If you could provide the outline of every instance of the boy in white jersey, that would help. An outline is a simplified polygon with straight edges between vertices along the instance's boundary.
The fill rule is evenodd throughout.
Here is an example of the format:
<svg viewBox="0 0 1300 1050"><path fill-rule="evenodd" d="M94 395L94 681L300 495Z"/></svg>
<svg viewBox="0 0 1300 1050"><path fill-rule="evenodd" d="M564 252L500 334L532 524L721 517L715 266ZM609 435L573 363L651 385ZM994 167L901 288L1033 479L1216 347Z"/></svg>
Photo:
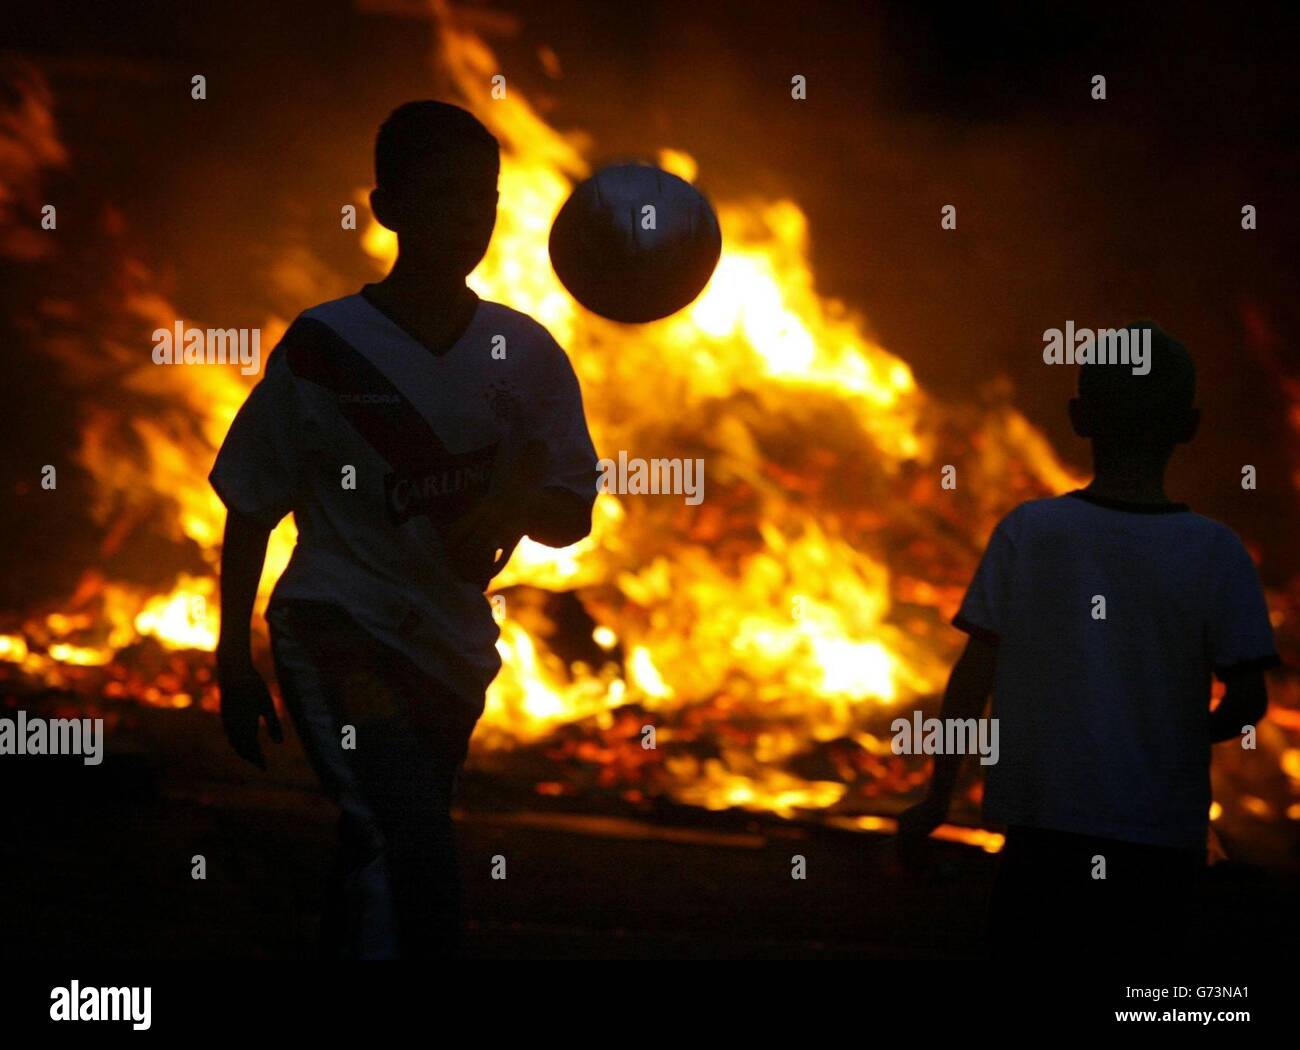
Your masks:
<svg viewBox="0 0 1300 1050"><path fill-rule="evenodd" d="M953 624L971 636L947 686L941 718L978 718L991 692L1000 734L1000 759L987 773L984 802L986 820L1007 826L1007 838L992 904L990 930L994 951L1029 958L1046 953L1177 952L1185 931L1184 906L1204 863L1210 802L1210 744L1237 740L1268 708L1262 670L1277 663L1268 612L1251 558L1231 529L1165 497L1164 473L1175 446L1191 440L1197 428L1194 364L1184 348L1156 326L1141 324L1152 333L1151 371L1140 375L1124 364L1084 364L1070 412L1075 432L1092 440L1095 478L1087 488L1058 498L1029 501L1014 509L997 527ZM962 756L937 756L929 796L902 816L900 832L904 846L931 832L946 816ZM1212 674L1228 685L1220 705L1209 711Z"/></svg>
<svg viewBox="0 0 1300 1050"><path fill-rule="evenodd" d="M347 957L429 957L456 953L459 945L459 892L450 810L455 777L500 661L495 645L499 633L484 592L523 535L557 548L587 536L596 490L596 461L573 368L547 330L525 315L479 298L464 282L486 251L495 222L500 152L495 139L473 116L454 106L428 100L399 106L378 131L372 208L378 220L398 234L399 255L389 276L358 293L305 311L289 328L231 427L210 478L229 511L222 556L222 626L217 658L225 730L237 753L264 768L257 730L263 717L274 740L282 739L275 709L250 656L249 623L270 529L287 513L295 514L299 541L267 609L278 679L307 754L342 813L340 854L324 925L329 953Z"/></svg>

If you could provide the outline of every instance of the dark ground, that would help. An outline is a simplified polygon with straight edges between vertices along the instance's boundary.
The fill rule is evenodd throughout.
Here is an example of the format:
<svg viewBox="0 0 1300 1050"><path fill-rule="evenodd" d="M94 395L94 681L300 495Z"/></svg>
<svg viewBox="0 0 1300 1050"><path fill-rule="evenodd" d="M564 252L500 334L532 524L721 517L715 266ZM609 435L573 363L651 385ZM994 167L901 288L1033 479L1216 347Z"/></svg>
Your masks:
<svg viewBox="0 0 1300 1050"><path fill-rule="evenodd" d="M772 818L681 812L673 821L545 811L522 794L511 807L498 779L466 777L460 828L471 956L486 959L974 958L980 954L983 916L997 858L967 846L936 843L924 872L903 868L890 838L794 824ZM118 726L105 732L111 751L99 768L60 758L0 759L0 786L7 801L0 819L0 876L5 904L0 956L14 959L311 958L334 818L293 739L274 751L271 773L261 774L229 755L214 714L133 708ZM1227 865L1214 869L1201 919L1208 944L1254 954L1294 941L1293 896L1257 869ZM807 880L790 878L792 855L807 857ZM494 854L506 857L507 879L489 877ZM192 856L206 858L207 880L191 879Z"/></svg>

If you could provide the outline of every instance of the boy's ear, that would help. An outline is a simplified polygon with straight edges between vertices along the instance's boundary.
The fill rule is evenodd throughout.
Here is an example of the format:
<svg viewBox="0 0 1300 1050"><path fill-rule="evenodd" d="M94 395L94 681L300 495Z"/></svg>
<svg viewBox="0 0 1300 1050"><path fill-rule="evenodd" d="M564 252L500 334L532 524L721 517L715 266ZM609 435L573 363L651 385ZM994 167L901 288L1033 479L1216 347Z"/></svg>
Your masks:
<svg viewBox="0 0 1300 1050"><path fill-rule="evenodd" d="M379 223L392 231L397 232L397 228L395 224L397 217L394 213L394 203L387 192L380 187L376 187L369 193L369 201L372 212Z"/></svg>
<svg viewBox="0 0 1300 1050"><path fill-rule="evenodd" d="M1073 431L1082 438L1091 438L1091 421L1086 407L1079 397L1074 397L1069 400L1068 409Z"/></svg>

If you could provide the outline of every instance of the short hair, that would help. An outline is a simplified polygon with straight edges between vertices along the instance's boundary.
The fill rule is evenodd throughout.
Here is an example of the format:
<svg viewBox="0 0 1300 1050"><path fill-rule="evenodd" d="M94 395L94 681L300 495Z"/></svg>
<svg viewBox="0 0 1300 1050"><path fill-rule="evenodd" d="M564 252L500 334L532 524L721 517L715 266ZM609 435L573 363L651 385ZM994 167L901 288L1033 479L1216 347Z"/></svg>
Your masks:
<svg viewBox="0 0 1300 1050"><path fill-rule="evenodd" d="M438 165L472 150L483 150L485 157L490 154L494 170L499 170L499 143L481 122L469 112L452 104L431 100L407 102L393 110L378 131L375 144L375 164L376 186L398 188L414 165Z"/></svg>
<svg viewBox="0 0 1300 1050"><path fill-rule="evenodd" d="M1130 340L1138 338L1143 330L1150 331L1149 372L1135 375L1131 364L1094 362L1079 366L1078 397L1086 404L1097 435L1165 439L1170 427L1178 425L1195 401L1196 374L1194 361L1185 347L1152 321L1138 321L1127 326Z"/></svg>

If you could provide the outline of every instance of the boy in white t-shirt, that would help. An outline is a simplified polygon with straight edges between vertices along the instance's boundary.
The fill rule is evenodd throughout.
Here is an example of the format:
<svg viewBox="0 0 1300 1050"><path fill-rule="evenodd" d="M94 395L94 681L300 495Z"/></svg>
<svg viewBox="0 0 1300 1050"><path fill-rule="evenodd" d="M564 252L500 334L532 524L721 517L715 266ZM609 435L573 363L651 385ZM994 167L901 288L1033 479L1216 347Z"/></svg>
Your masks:
<svg viewBox="0 0 1300 1050"><path fill-rule="evenodd" d="M286 513L294 513L299 542L267 608L277 679L309 758L341 811L341 847L324 928L329 953L346 957L427 957L454 954L459 946L459 892L450 809L455 779L500 660L495 647L499 632L484 592L523 535L557 548L587 536L596 492L596 461L573 368L547 330L522 313L479 299L464 281L486 251L496 221L498 143L481 123L459 107L426 100L400 106L377 134L373 212L398 237L399 255L389 276L353 295L306 310L292 323L231 427L209 479L229 510L222 557L222 623L217 660L224 728L237 753L264 769L257 728L264 717L273 739L282 739L274 705L251 660L249 624L269 532Z"/></svg>
<svg viewBox="0 0 1300 1050"><path fill-rule="evenodd" d="M1084 364L1069 412L1075 431L1092 442L1095 480L1084 490L1018 505L997 527L953 624L971 637L948 682L941 718L978 718L991 692L1000 736L999 760L986 773L985 818L1008 828L992 904L990 930L994 951L1031 957L1044 952L1177 952L1186 930L1182 911L1205 860L1210 794L1210 744L1238 739L1268 708L1263 670L1278 663L1267 609L1251 558L1231 529L1165 497L1164 473L1175 446L1192 440L1198 424L1194 364L1184 348L1153 324L1131 327L1131 340L1145 328L1151 331L1151 369L1138 375L1129 364ZM962 756L937 756L929 796L900 819L904 847L929 834L946 816ZM1212 674L1228 685L1221 704L1209 711Z"/></svg>

